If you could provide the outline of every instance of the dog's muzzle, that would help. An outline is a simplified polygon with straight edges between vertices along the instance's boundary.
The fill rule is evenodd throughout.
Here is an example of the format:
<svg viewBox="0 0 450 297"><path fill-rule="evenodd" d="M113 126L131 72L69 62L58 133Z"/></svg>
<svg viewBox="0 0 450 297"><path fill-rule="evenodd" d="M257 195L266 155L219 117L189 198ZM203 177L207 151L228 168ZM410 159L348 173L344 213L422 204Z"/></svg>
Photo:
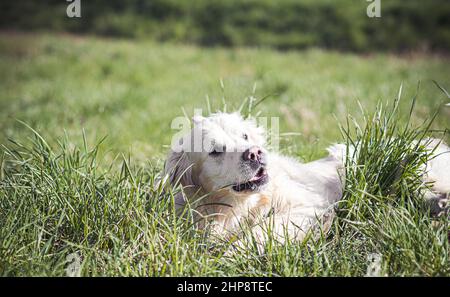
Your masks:
<svg viewBox="0 0 450 297"><path fill-rule="evenodd" d="M233 190L237 192L241 192L246 190L251 191L255 191L257 190L264 185L269 181L269 177L265 168L265 167L261 166L254 177L247 181L243 183L237 184L233 186L232 185Z"/></svg>

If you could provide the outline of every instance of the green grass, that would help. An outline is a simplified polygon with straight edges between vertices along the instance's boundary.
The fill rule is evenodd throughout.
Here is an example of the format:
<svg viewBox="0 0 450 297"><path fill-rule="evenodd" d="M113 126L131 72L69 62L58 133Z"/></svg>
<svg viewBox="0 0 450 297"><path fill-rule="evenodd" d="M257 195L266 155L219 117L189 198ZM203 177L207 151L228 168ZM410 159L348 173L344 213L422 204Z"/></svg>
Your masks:
<svg viewBox="0 0 450 297"><path fill-rule="evenodd" d="M0 39L0 142L4 145L1 151L0 200L0 275L66 275L69 254L77 253L81 258L81 275L217 275L278 276L365 275L369 263L368 256L373 253L382 255L381 272L388 275L450 275L448 218L431 219L417 192L418 167L427 157L422 148L411 149L411 141L429 134L424 123L449 98L430 81L435 80L448 90L449 62L445 57L420 55L400 56L383 55L363 56L317 50L298 52L281 52L253 49L205 49L189 46L53 35L29 35L2 33ZM345 196L332 229L328 234L299 243L291 242L283 246L269 241L262 256L252 245L230 257L223 256L230 243L213 241L193 228L190 220L177 218L173 211L172 193L155 186L172 133L170 123L173 117L183 115L182 106L189 115L198 107L206 108L205 96L209 97L213 109L222 108L223 96L229 110L239 106L245 98L252 95L257 98L272 95L258 106L263 115L280 117L280 131L302 133L282 141L282 151L308 161L324 154L323 148L332 142L359 142L362 149L356 165L349 168ZM441 108L430 129L450 129L450 108ZM398 108L393 111L393 101L402 82L403 92ZM408 156L410 162L392 177L392 169ZM419 79L422 82L411 119L410 109ZM349 112L361 128L352 123L340 129L337 121L345 123ZM380 110L379 100L390 105ZM358 101L369 111L361 112Z"/></svg>

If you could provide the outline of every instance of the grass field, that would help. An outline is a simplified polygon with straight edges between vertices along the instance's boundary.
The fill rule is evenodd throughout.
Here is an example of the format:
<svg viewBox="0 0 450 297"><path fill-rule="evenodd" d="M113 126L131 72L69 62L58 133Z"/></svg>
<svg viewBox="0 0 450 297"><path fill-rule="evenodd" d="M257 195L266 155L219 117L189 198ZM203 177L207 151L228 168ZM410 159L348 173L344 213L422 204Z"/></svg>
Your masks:
<svg viewBox="0 0 450 297"><path fill-rule="evenodd" d="M262 115L280 117L280 131L301 133L281 140L281 151L308 161L325 154L323 149L333 142L344 141L338 123L344 123L349 113L362 125L364 120L359 103L372 115L380 101L391 106L402 84L403 90L395 124L406 125L412 100L421 82L411 122L415 127L439 110L431 129L450 129L450 109L441 106L450 101L432 80L449 90L450 64L448 57L421 53L399 56L385 54L359 55L318 50L280 52L267 49L221 49L148 42L48 34L34 35L4 32L0 36L0 138L2 163L0 186L0 275L65 275L73 253L79 255L82 275L312 275L365 275L368 264L368 254L380 254L383 275L450 275L448 219L431 220L423 206L413 198L414 168L403 176L396 191L374 185L387 174L375 160L367 161L367 175L353 174L347 192L343 210L330 234L301 243L270 244L263 256L251 248L230 258L222 256L229 244L213 242L190 227L189 223L173 216L170 194L151 187L159 174L172 135L171 120L186 113L192 116L194 108L203 108L206 114L208 97L213 110L222 109L225 101L228 111L237 108L249 95L258 99L269 96L258 108ZM371 138L370 129L357 137L367 140L371 148L387 149L377 157L399 163L414 129L408 129L403 134L390 123L373 123L372 128L395 132L406 139L388 153L384 135ZM38 137L18 119L38 131L42 138ZM106 135L100 146L95 145Z"/></svg>

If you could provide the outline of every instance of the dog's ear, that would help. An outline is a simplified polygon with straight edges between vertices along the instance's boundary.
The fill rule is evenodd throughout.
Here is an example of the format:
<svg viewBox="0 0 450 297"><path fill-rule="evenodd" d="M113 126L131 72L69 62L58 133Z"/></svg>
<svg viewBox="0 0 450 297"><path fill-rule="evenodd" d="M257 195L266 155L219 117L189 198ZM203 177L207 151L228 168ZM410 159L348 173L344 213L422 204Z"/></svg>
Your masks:
<svg viewBox="0 0 450 297"><path fill-rule="evenodd" d="M173 187L179 184L183 186L194 186L194 182L192 178L192 168L193 164L189 161L185 152L183 151L177 152L170 150L165 164L164 173L169 176L170 183Z"/></svg>
<svg viewBox="0 0 450 297"><path fill-rule="evenodd" d="M178 152L170 150L165 164L164 171L165 176L168 176L170 184L173 187L180 185L182 186L182 190L175 194L174 198L175 200L175 206L177 209L181 208L186 204L188 197L193 189L197 188L194 184L192 176L192 163L188 159L186 154L184 151Z"/></svg>

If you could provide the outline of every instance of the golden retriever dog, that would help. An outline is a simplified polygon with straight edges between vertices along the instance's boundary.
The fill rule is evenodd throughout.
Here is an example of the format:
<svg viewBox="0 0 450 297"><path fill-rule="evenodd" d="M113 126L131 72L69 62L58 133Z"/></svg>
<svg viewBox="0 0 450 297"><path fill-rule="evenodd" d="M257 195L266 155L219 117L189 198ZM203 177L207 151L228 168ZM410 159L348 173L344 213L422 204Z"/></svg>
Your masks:
<svg viewBox="0 0 450 297"><path fill-rule="evenodd" d="M353 154L353 148L348 148L341 143L328 147L329 155L325 158L304 164L293 158L280 155L265 148L265 131L250 120L245 120L237 113L216 113L208 117L194 116L192 130L177 141L178 147L169 152L165 167L165 171L172 185L181 184L183 190L174 196L177 209L183 208L186 204L193 206L200 218L200 227L210 226L215 233L227 236L238 232L242 224L250 224L256 239L264 242L266 223L269 219L273 237L282 242L286 239L301 240L315 226L321 226L343 194L346 153ZM423 176L426 182L434 182L434 192L426 196L430 199L443 197L440 193L450 193L450 158L449 149L446 145L434 141L430 145L437 145L436 156L427 163L427 174Z"/></svg>

